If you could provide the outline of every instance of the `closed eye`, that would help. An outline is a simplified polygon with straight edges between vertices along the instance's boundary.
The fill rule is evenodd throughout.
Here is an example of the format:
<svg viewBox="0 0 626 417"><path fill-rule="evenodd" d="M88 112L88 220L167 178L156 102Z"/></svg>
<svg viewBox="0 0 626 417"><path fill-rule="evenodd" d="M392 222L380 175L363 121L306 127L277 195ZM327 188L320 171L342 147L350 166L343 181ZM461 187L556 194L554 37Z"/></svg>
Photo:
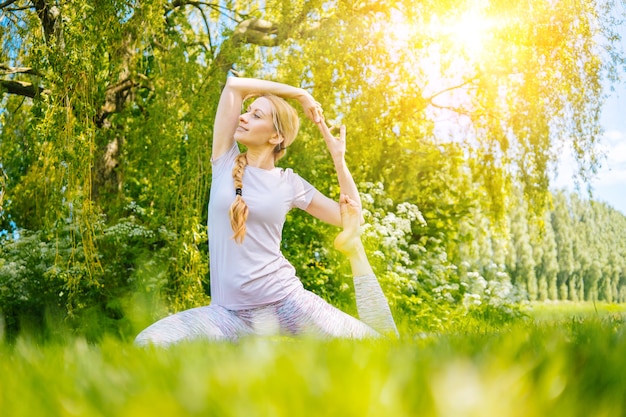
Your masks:
<svg viewBox="0 0 626 417"><path fill-rule="evenodd" d="M252 111L252 116L256 118L257 119L261 119L263 114L259 109L256 109L252 110L249 106L246 110L246 113L251 113Z"/></svg>

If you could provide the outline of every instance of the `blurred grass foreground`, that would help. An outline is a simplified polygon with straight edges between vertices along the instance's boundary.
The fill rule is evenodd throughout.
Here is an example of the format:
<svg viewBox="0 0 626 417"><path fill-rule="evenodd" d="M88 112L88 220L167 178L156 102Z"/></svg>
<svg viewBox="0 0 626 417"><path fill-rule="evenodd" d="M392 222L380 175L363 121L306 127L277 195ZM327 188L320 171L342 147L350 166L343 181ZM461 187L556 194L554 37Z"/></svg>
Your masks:
<svg viewBox="0 0 626 417"><path fill-rule="evenodd" d="M181 344L167 349L134 347L131 343L108 337L94 344L75 337L64 340L40 342L24 336L11 343L0 344L0 416L375 416L618 416L626 413L626 337L623 308L604 308L600 311L574 305L538 305L527 319L503 326L498 330L475 323L456 333L405 336L398 340L316 340L283 338L247 339L234 343L197 342Z"/></svg>

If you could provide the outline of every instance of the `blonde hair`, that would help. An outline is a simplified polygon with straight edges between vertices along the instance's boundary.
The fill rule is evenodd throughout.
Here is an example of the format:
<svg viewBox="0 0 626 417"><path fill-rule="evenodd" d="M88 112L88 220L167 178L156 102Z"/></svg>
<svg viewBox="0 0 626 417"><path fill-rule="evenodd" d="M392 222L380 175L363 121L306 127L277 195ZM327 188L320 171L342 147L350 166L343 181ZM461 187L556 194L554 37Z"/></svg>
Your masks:
<svg viewBox="0 0 626 417"><path fill-rule="evenodd" d="M288 103L283 99L274 95L260 95L264 98L270 101L272 109L272 118L275 130L283 140L274 149L274 161L276 162L285 155L287 147L294 141L299 129L299 119L296 110ZM246 232L246 222L248 215L248 207L243 198L243 175L248 162L247 157L247 153L241 153L236 159L232 174L236 194L235 199L230 208L229 213L232 229L234 233L232 237L239 245L243 242Z"/></svg>

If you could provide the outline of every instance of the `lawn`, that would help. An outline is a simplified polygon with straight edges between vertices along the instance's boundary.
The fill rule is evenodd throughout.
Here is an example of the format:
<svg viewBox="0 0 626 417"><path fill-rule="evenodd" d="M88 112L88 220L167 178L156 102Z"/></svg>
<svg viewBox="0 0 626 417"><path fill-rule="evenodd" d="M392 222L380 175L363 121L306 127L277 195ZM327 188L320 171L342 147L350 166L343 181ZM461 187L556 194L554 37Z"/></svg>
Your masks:
<svg viewBox="0 0 626 417"><path fill-rule="evenodd" d="M535 304L529 318L493 331L476 325L458 332L412 336L406 333L398 340L317 340L284 338L246 339L236 343L186 343L167 349L140 349L127 342L106 338L97 344L90 344L77 337L40 343L24 338L0 345L0 416L389 416L617 416L626 414L626 332L624 328L624 306L592 305Z"/></svg>

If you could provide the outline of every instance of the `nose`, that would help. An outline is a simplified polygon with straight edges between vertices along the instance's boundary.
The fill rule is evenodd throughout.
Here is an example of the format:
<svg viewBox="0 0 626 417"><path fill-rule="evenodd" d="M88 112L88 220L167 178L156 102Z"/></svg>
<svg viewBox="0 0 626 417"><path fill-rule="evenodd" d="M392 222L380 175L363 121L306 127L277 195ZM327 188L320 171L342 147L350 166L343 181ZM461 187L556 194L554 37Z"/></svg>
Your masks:
<svg viewBox="0 0 626 417"><path fill-rule="evenodd" d="M239 120L242 123L247 123L247 118L245 117L245 113L241 114L240 113Z"/></svg>

